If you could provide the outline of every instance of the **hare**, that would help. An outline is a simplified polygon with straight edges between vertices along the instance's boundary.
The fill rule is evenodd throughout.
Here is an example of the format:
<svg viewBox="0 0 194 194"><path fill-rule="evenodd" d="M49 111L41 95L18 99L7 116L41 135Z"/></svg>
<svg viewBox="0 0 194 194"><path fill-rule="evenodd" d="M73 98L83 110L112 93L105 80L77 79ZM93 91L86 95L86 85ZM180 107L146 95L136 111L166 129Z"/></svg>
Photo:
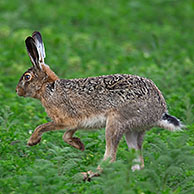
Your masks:
<svg viewBox="0 0 194 194"><path fill-rule="evenodd" d="M181 122L175 117L168 114L167 108L164 97L154 83L148 79L134 75L120 74L74 79L60 79L50 68L44 61L45 56L45 50L40 32L35 32L25 40L27 51L33 66L26 71L21 77L17 86L16 91L19 96L36 98L41 102L52 121L38 126L34 131L27 144L32 147L41 141L41 137L44 132L62 129L67 129L63 136L63 140L70 145L84 152L84 145L79 138L73 136L78 129L96 129L105 127L106 147L104 156L104 160L110 159L113 162L116 158L116 153L119 142L124 134L129 149L139 150L140 155L137 161L141 163L133 166L132 170L140 169L144 167L144 161L141 153L143 138L145 132L155 126L167 129L171 131L176 131L181 130L182 126Z"/></svg>

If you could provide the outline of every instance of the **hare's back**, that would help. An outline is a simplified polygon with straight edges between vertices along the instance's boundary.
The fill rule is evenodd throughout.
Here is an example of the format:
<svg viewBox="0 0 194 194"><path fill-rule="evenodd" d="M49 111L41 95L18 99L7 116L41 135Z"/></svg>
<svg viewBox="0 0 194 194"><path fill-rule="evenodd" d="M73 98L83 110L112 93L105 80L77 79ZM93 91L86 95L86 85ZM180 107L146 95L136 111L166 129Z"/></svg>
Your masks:
<svg viewBox="0 0 194 194"><path fill-rule="evenodd" d="M61 98L65 98L72 99L74 103L78 103L85 104L84 101L88 105L94 105L100 108L101 106L105 108L108 107L116 107L128 102L133 103L140 101L146 101L149 99L156 99L160 103L164 104L165 102L161 93L152 81L148 79L141 77L133 75L121 74L114 74L116 75L111 75L95 77L84 78L76 79L72 79L68 80L64 79L57 80L57 93L60 93Z"/></svg>
<svg viewBox="0 0 194 194"><path fill-rule="evenodd" d="M70 90L77 92L80 94L89 94L97 92L103 93L104 92L125 91L134 91L138 96L143 95L147 94L151 90L153 89L154 84L151 80L141 77L133 75L121 74L115 74L113 75L109 75L96 77L92 77L76 79L63 79L57 80L58 84L63 88L60 88L66 91L66 92ZM137 91L139 91L139 95L137 93ZM140 90L142 91L140 95Z"/></svg>

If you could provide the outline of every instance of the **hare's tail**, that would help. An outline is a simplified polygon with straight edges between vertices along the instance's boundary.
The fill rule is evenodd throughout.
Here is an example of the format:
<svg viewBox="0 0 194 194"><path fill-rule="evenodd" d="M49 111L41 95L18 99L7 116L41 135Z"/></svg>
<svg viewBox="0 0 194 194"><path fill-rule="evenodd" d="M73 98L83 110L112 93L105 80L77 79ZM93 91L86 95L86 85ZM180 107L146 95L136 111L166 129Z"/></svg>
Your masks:
<svg viewBox="0 0 194 194"><path fill-rule="evenodd" d="M164 128L170 131L180 131L185 127L181 122L180 120L175 117L170 115L166 113L164 113L161 119L161 120L158 121L157 124L158 127Z"/></svg>

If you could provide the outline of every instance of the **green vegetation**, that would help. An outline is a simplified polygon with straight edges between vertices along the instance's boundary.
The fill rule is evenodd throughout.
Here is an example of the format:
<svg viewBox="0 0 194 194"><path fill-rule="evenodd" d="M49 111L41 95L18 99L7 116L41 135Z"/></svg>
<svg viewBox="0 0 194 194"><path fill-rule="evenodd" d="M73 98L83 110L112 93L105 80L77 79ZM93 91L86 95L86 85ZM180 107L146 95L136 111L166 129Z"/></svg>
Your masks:
<svg viewBox="0 0 194 194"><path fill-rule="evenodd" d="M194 193L194 96L194 46L194 27L193 23L194 17L194 2L190 0L95 0L68 0L64 1L58 0L30 0L26 1L18 0L0 0L0 7L0 193L23 193L42 194L49 193L53 194L72 193L102 193L121 194L135 193L190 194ZM165 97L171 114L181 119L188 126L186 131L173 133L156 127L146 134L144 144L145 169L137 172L131 172L130 167L135 153L127 151L127 146L123 138L118 149L118 161L113 164L105 163L106 167L102 176L94 179L90 182L82 182L79 176L79 172L95 169L102 159L105 148L104 130L89 132L81 131L77 133L84 143L86 148L85 152L81 152L64 143L62 139L63 131L51 132L44 134L41 143L33 147L25 146L32 132L39 124L46 123L49 119L38 101L33 99L19 98L14 91L20 77L25 70L31 66L23 40L36 29L42 33L47 55L46 61L60 77L69 78L93 76L117 73L137 74L152 79L160 89Z"/></svg>

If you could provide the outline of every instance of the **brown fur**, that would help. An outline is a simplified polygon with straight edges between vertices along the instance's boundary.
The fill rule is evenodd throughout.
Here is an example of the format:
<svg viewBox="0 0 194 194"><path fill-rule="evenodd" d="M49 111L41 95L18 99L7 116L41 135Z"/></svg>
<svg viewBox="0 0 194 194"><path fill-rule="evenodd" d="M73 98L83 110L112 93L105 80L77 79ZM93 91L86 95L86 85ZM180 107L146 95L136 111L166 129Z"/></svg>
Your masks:
<svg viewBox="0 0 194 194"><path fill-rule="evenodd" d="M48 82L53 82L59 79L57 75L52 71L48 65L42 64L41 63L42 69L47 75L48 77Z"/></svg>
<svg viewBox="0 0 194 194"><path fill-rule="evenodd" d="M104 160L109 158L115 162L117 148L121 138L125 135L128 147L141 151L142 147L144 133L148 130L155 126L169 126L172 131L180 127L180 125L176 126L166 120L169 116L164 117L167 111L166 104L164 98L159 90L151 80L141 77L133 75L119 74L95 77L75 79L59 79L53 71L48 66L43 63L45 55L42 41L40 33L35 32L32 37L27 37L26 42L27 50L33 65L33 67L27 70L20 79L16 89L18 95L26 97L31 97L39 99L44 107L48 115L53 121L43 124L37 127L28 141L28 145L32 146L40 142L42 134L47 131L63 129L67 129L62 139L70 145L82 151L84 150L84 146L80 139L72 136L79 129L93 129L105 127L106 145L106 150L104 156ZM144 166L142 153L137 160L141 162L141 166L137 164L131 169L135 170ZM25 79L25 73L27 73L32 76L30 81ZM170 117L173 118L179 124L175 117Z"/></svg>

